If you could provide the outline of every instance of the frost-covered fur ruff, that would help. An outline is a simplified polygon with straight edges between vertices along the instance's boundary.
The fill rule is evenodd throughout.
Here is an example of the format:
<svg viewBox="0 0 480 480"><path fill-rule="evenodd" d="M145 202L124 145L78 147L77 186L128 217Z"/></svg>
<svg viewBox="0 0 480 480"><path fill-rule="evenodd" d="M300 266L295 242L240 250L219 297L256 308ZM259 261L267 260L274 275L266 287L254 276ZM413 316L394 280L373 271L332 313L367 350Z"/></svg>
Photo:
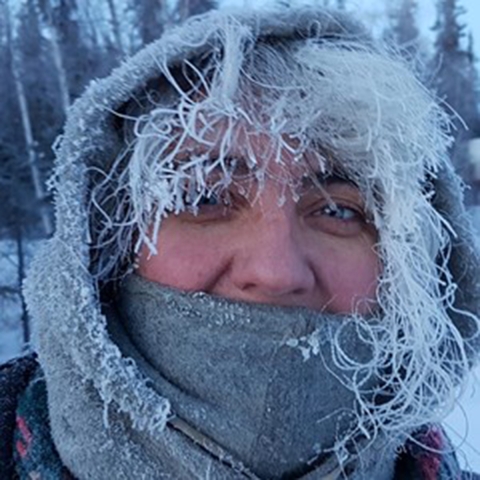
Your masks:
<svg viewBox="0 0 480 480"><path fill-rule="evenodd" d="M379 432L396 437L407 436L423 423L441 421L453 407L464 380L479 351L479 256L462 202L462 187L447 158L449 120L433 97L418 82L403 63L377 45L349 17L319 9L289 10L248 14L211 12L167 33L116 70L109 78L93 83L83 97L71 108L65 133L59 143L53 188L56 195L57 233L37 256L24 289L38 336L38 352L49 383L54 381L59 358L68 358L73 373L97 391L105 405L105 422L111 406L124 413L138 431L159 432L165 427L170 403L150 389L134 363L124 358L107 333L105 318L100 309L100 286L132 269L135 252L145 243L153 248L164 215L195 206L200 196L225 188L232 180L229 150L238 133L266 132L273 140L276 161L281 165L285 148L301 163L306 161L315 171L340 172L359 185L380 238L376 248L383 267L377 294L379 323L352 316L375 351L374 362L360 366L336 351L337 366L354 373L349 387L357 396L359 407L358 430L374 439ZM383 381L375 400L362 396L359 382L366 374L379 376ZM189 151L189 140L203 144L208 154L221 132L221 146L214 156ZM253 176L260 184L268 170L253 157L247 159ZM225 171L222 181L213 185L205 179L214 162ZM190 160L179 165L175 156L187 152ZM285 182L286 195L295 190Z"/></svg>

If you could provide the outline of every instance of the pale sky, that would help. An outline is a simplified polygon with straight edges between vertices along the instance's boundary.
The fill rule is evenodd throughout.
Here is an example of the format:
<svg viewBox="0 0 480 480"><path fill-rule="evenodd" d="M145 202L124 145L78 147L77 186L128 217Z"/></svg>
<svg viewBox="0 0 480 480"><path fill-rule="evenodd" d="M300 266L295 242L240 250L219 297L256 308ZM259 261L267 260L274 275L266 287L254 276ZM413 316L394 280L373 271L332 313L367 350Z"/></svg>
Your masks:
<svg viewBox="0 0 480 480"><path fill-rule="evenodd" d="M381 28L381 22L384 17L385 5L391 3L391 0L346 0L347 9L353 11L357 14L368 18L368 24L374 27ZM459 3L464 6L468 12L460 18L467 24L467 29L472 31L474 38L476 53L480 63L480 0L459 0ZM419 8L418 16L419 26L423 34L430 36L433 40L433 34L430 30L435 21L435 8L436 0L417 0ZM276 0L221 0L221 4L226 4L238 6L246 5L253 6L258 6L272 3ZM322 3L322 0L296 0L300 3ZM335 0L330 0L331 5L335 3Z"/></svg>
<svg viewBox="0 0 480 480"><path fill-rule="evenodd" d="M473 31L475 50L480 60L480 0L459 0L459 4L466 8L466 13L459 18L467 24L467 31ZM418 18L420 30L424 34L430 34L432 39L434 34L431 32L431 28L435 22L436 16L435 6L436 0L418 0L419 12ZM372 12L384 9L387 2L383 2L379 0L347 0L347 8L351 8L359 12L363 11Z"/></svg>

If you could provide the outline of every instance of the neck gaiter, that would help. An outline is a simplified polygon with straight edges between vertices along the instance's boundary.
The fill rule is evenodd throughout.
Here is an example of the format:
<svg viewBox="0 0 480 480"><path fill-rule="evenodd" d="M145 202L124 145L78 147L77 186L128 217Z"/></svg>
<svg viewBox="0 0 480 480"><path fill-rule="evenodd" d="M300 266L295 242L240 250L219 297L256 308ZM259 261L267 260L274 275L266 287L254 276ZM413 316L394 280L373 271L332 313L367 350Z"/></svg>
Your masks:
<svg viewBox="0 0 480 480"><path fill-rule="evenodd" d="M358 415L354 393L347 386L349 373L336 367L335 351L349 356L353 362L367 365L372 357L371 347L363 340L352 317L325 314L302 308L289 308L232 301L200 293L182 293L131 274L122 284L116 306L119 318L110 321L110 329L115 340L125 354L133 358L159 394L170 399L175 417L169 422L219 457L231 456L260 478L299 478L321 465L325 476L349 456L349 447L358 448L362 441L355 432ZM384 462L377 473L369 478L390 479L392 462ZM366 395L374 385L374 380L365 376L362 387ZM371 470L374 465L363 456L361 464ZM351 431L351 442L345 441Z"/></svg>

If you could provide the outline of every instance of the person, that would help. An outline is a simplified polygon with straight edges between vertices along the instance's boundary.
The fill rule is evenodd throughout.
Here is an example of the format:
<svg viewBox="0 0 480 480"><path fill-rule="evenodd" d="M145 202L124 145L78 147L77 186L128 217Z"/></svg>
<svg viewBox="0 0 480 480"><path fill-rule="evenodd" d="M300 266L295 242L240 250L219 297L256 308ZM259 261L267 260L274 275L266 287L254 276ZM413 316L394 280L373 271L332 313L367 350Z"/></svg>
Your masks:
<svg viewBox="0 0 480 480"><path fill-rule="evenodd" d="M425 89L400 57L377 42L350 15L315 6L264 11L216 11L190 19L141 51L105 79L94 82L72 108L58 147L54 179L57 232L36 255L24 288L35 331L37 358L30 356L1 367L0 376L2 410L0 462L2 478L155 479L366 479L389 480L479 479L472 473L460 471L454 446L441 427L479 355L479 252L462 200L462 185L448 158L450 119L432 93Z"/></svg>

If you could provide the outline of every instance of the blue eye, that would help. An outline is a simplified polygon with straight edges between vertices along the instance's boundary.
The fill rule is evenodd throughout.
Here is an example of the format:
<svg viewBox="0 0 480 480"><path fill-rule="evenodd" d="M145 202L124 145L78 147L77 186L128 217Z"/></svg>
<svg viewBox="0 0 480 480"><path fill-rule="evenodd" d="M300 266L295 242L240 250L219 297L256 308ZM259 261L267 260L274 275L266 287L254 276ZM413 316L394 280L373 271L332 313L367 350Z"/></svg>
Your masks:
<svg viewBox="0 0 480 480"><path fill-rule="evenodd" d="M365 215L360 207L350 206L339 204L328 204L322 203L309 211L311 212L307 217L308 224L313 230L320 231L336 236L343 237L350 237L360 234L367 227L367 223Z"/></svg>
<svg viewBox="0 0 480 480"><path fill-rule="evenodd" d="M187 204L187 212L192 214L197 217L205 217L218 216L225 217L230 210L231 206L230 198L227 192L207 192L190 205Z"/></svg>
<svg viewBox="0 0 480 480"><path fill-rule="evenodd" d="M334 206L327 206L321 209L320 214L323 214L329 217L337 219L346 221L355 219L358 217L358 213L354 209L346 207L339 205Z"/></svg>
<svg viewBox="0 0 480 480"><path fill-rule="evenodd" d="M217 206L221 204L223 205L226 203L220 199L219 196L214 193L210 193L212 194L202 196L197 203L198 208L199 207L206 206L206 207L211 206Z"/></svg>

